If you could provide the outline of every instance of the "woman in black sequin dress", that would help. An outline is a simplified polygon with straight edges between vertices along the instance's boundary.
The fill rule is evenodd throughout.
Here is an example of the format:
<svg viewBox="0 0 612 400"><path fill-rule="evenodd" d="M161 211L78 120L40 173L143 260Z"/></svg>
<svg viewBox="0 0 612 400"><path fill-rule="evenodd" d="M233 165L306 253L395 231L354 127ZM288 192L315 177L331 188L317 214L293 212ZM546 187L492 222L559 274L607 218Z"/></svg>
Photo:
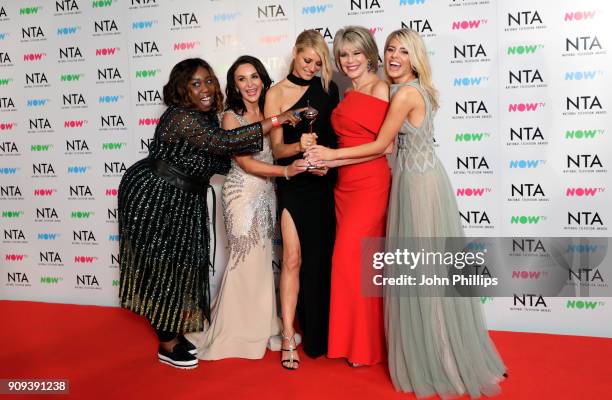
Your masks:
<svg viewBox="0 0 612 400"><path fill-rule="evenodd" d="M131 166L123 176L119 189L120 277L121 306L146 317L157 333L160 343L158 357L161 362L180 368L196 368L195 348L182 335L187 332L203 330L205 319L210 317L209 284L209 250L208 213L206 205L206 192L211 175L227 172L230 165L229 154L261 151L264 134L277 124L298 122L291 111L266 120L228 131L220 129L217 114L222 106L223 99L217 78L208 63L200 59L188 59L176 64L164 89L164 100L168 107L161 117L151 144L148 157Z"/></svg>
<svg viewBox="0 0 612 400"><path fill-rule="evenodd" d="M314 170L289 178L277 178L277 184L283 243L283 261L280 280L280 295L283 324L283 334L281 364L288 369L297 369L299 364L293 327L296 310L300 328L303 334L304 352L311 357L317 357L327 353L331 263L335 233L334 187L336 171ZM319 111L313 127L316 136L302 133L309 132L308 121L304 120L296 126L273 129L270 136L274 155L279 165L290 165L294 160L303 158L303 152L308 146L316 143L335 148L336 137L330 122L331 113L339 101L338 88L331 79L332 67L328 47L320 33L314 30L308 30L301 33L296 39L290 75L269 90L266 98L265 114L269 116L291 108L311 106ZM320 72L321 78L315 75Z"/></svg>

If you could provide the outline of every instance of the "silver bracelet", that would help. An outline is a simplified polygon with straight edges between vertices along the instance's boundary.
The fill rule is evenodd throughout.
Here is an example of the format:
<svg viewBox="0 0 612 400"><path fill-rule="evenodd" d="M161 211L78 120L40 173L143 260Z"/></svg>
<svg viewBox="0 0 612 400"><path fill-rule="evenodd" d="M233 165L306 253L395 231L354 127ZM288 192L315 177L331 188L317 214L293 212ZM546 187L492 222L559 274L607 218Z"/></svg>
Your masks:
<svg viewBox="0 0 612 400"><path fill-rule="evenodd" d="M285 166L283 170L283 173L286 180L290 180L290 177L288 175L288 166Z"/></svg>

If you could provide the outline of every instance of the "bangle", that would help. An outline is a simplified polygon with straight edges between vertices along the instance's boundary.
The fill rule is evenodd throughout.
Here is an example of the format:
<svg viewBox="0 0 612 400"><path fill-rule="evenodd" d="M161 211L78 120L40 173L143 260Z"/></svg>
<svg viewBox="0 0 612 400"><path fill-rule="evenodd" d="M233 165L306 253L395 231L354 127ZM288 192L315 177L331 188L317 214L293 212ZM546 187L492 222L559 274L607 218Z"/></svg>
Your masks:
<svg viewBox="0 0 612 400"><path fill-rule="evenodd" d="M288 175L288 166L285 166L283 170L283 173L286 180L290 180L290 177Z"/></svg>
<svg viewBox="0 0 612 400"><path fill-rule="evenodd" d="M271 118L271 122L273 127L277 127L281 125L279 121L278 120L277 116L272 116Z"/></svg>

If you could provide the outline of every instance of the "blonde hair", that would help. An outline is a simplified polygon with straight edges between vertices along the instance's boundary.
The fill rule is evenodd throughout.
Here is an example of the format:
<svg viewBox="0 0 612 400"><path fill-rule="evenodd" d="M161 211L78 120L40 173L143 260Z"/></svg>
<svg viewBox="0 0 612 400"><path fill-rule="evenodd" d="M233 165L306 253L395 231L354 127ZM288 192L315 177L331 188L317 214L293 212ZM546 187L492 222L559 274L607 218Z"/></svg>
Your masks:
<svg viewBox="0 0 612 400"><path fill-rule="evenodd" d="M313 29L302 31L297 37L294 48L296 55L308 48L312 48L318 54L321 59L322 64L321 69L321 79L322 85L325 91L328 92L333 72L329 50L329 49L321 33ZM292 72L294 67L294 60L291 61L290 68L290 72Z"/></svg>
<svg viewBox="0 0 612 400"><path fill-rule="evenodd" d="M385 50L389 45L390 41L396 38L408 52L409 57L413 72L419 80L420 84L429 96L433 110L439 109L439 102L438 93L432 82L432 72L427 52L423 41L420 35L415 31L411 29L399 29L391 33L387 38L385 44Z"/></svg>
<svg viewBox="0 0 612 400"><path fill-rule="evenodd" d="M376 73L378 70L379 65L378 61L379 55L376 43L369 30L360 26L346 26L336 32L333 44L333 51L336 65L339 71L343 72L340 63L340 53L344 45L348 43L354 46L359 50L364 53L368 61L369 71Z"/></svg>

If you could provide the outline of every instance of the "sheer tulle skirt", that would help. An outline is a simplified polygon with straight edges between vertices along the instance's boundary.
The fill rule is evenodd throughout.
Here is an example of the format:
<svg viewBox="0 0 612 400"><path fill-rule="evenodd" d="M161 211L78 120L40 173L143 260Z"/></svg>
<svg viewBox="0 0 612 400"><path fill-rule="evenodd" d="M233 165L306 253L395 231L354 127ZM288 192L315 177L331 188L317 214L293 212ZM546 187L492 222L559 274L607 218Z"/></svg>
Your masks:
<svg viewBox="0 0 612 400"><path fill-rule="evenodd" d="M472 397L483 395L491 396L500 393L499 383L506 369L488 334L479 298L426 297L415 294L408 296L391 296L387 290L385 296L385 325L388 347L388 359L391 378L396 389L405 392L413 392L420 398L436 395L447 398L468 394ZM452 237L463 236L456 200L450 182L442 165L437 159L434 166L423 171L409 170L399 166L394 167L388 218L387 237Z"/></svg>

